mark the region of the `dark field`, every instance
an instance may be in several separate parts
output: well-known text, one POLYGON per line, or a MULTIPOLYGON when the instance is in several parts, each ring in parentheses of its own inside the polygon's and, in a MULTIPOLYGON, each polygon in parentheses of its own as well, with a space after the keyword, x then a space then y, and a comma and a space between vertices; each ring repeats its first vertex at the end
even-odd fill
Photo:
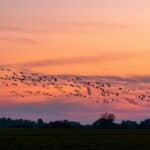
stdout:
POLYGON ((150 130, 129 130, 123 129, 125 130, 117 129, 110 130, 88 129, 0 129, 0 150, 62 150, 60 149, 69 150, 150 150, 150 130))

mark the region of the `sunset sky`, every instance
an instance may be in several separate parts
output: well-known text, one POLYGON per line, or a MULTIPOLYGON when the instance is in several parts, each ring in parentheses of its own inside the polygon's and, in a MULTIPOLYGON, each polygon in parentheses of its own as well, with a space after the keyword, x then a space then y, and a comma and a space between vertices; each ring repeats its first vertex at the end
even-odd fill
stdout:
MULTIPOLYGON (((6 65, 14 68, 28 70, 48 74, 74 75, 101 76, 112 76, 133 78, 139 76, 144 78, 147 78, 150 83, 150 8, 150 0, 0 0, 0 65, 6 65)), ((148 109, 140 108, 138 116, 134 118, 138 120, 149 115, 148 109)), ((13 106, 12 112, 4 111, 2 111, 4 115, 11 114, 18 117, 17 112, 14 107, 20 107, 18 106, 13 106)), ((85 116, 84 112, 77 112, 81 114, 78 118, 78 114, 73 115, 76 120, 82 120, 85 116)), ((44 111, 45 103, 41 107, 43 117, 48 115, 44 111)), ((22 116, 26 116, 26 112, 29 107, 24 106, 24 111, 22 116)), ((57 113, 53 112, 52 118, 56 119, 58 118, 57 113)), ((59 108, 60 103, 56 105, 58 102, 49 106, 52 107, 53 105, 59 108)), ((40 106, 36 107, 37 104, 31 104, 30 107, 34 106, 38 110, 40 106)), ((65 116, 72 118, 71 112, 65 116)), ((34 117, 36 111, 32 110, 31 112, 34 117)), ((6 106, 11 109, 11 102, 6 106)), ((92 120, 92 113, 90 118, 84 121, 92 120)), ((68 106, 63 103, 63 109, 68 106)), ((129 112, 123 116, 129 116, 129 112)), ((0 100, 4 99, 1 95, 0 100)), ((3 107, 1 102, 1 107, 3 107)))

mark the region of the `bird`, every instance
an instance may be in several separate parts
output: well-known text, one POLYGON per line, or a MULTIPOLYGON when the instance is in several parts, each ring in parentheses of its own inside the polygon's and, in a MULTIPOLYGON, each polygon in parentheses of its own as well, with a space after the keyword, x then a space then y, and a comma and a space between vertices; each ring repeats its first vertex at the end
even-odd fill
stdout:
POLYGON ((90 77, 74 75, 70 76, 66 75, 49 75, 43 74, 36 72, 26 72, 21 70, 19 71, 15 70, 15 68, 1 67, 0 68, 0 88, 4 87, 12 90, 8 91, 7 95, 12 95, 16 97, 23 98, 23 99, 29 96, 42 96, 52 98, 57 98, 57 96, 61 95, 67 98, 72 97, 77 97, 81 99, 88 100, 90 100, 94 102, 99 105, 100 101, 104 104, 108 104, 112 103, 125 101, 126 102, 133 105, 138 105, 141 103, 146 102, 150 102, 150 87, 146 88, 146 90, 141 90, 141 89, 137 87, 133 89, 134 88, 127 87, 127 85, 123 83, 117 85, 113 83, 106 81, 102 79, 97 79, 90 77), (140 91, 139 95, 137 93, 140 91))

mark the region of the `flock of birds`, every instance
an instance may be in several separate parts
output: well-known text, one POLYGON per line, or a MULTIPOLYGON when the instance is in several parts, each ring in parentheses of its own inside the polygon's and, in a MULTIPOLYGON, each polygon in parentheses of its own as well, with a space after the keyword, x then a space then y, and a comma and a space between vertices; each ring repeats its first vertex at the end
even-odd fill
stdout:
POLYGON ((0 92, 2 92, 1 88, 2 89, 6 89, 8 95, 14 97, 19 98, 17 97, 24 99, 28 97, 37 97, 42 96, 46 97, 50 99, 59 98, 57 97, 72 98, 70 97, 78 98, 82 100, 89 100, 94 102, 97 104, 107 104, 117 102, 122 102, 122 101, 126 102, 130 104, 137 105, 142 104, 140 103, 150 102, 150 88, 143 89, 139 89, 138 87, 131 88, 125 84, 119 84, 111 83, 100 78, 92 78, 84 76, 51 75, 47 75, 39 73, 35 73, 24 71, 17 71, 13 69, 6 67, 0 67, 0 92))

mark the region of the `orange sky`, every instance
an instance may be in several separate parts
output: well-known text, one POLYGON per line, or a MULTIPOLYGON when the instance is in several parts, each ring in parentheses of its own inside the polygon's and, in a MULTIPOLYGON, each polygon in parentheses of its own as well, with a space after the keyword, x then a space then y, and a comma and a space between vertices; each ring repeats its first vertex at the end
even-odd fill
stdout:
POLYGON ((16 64, 43 61, 51 60, 60 62, 64 59, 69 59, 66 63, 61 65, 60 63, 56 65, 47 64, 39 67, 33 68, 32 69, 44 71, 55 74, 63 73, 66 74, 86 74, 99 75, 103 74, 110 75, 119 75, 123 76, 128 75, 150 75, 149 67, 150 68, 149 58, 150 56, 150 43, 149 45, 150 30, 149 26, 150 20, 149 15, 150 11, 149 10, 150 2, 146 0, 142 1, 138 0, 129 1, 117 0, 112 1, 84 0, 79 1, 67 0, 61 0, 51 1, 45 0, 42 2, 39 0, 32 0, 28 1, 24 0, 15 0, 12 2, 8 0, 2 1, 0 7, 0 16, 1 20, 0 25, 0 64, 16 64), (76 63, 75 59, 80 59, 86 59, 85 62, 76 63), (70 60, 73 59, 73 63, 69 63, 70 60), (95 56, 97 61, 93 61, 95 56))

